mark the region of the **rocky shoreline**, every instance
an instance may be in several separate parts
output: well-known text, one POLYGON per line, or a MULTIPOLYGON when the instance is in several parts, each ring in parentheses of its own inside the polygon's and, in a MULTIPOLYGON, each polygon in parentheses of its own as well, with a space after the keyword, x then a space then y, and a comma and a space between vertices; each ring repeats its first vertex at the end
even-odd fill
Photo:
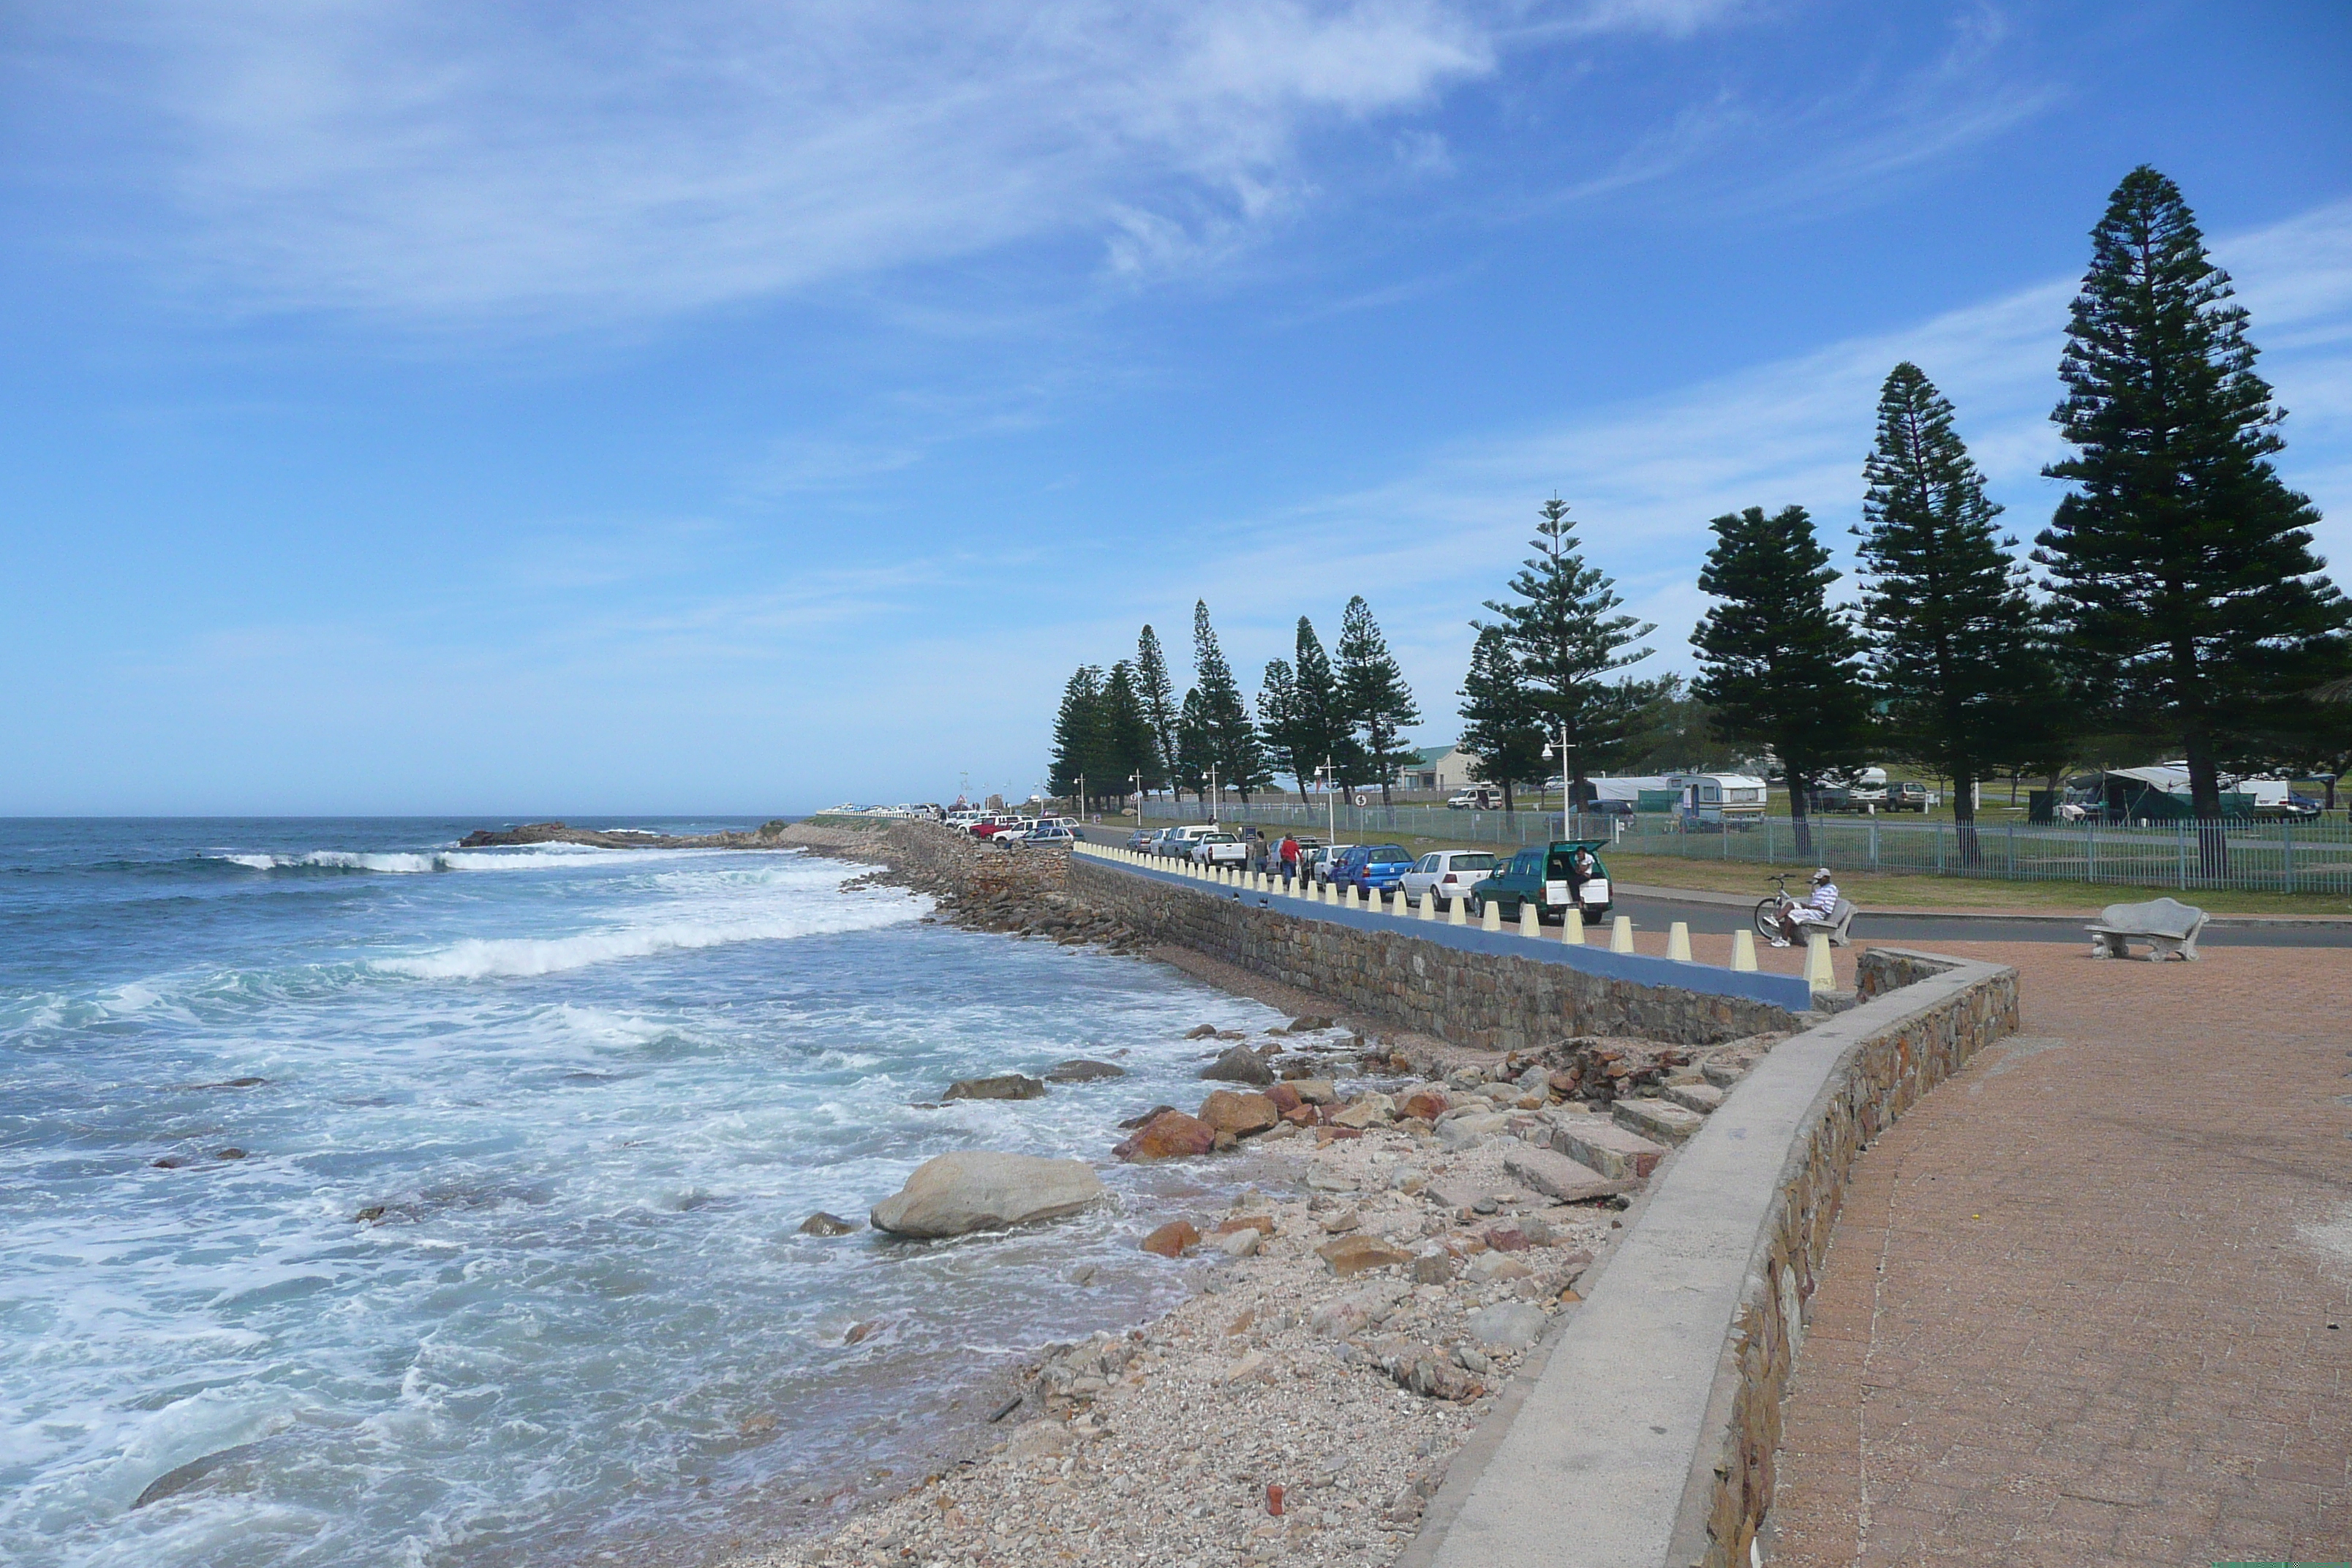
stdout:
MULTIPOLYGON (((1404 1549, 1466 1439, 1523 1391, 1580 1298, 1576 1286, 1622 1234, 1622 1212, 1672 1148, 1692 1133, 1776 1039, 1767 1036, 1700 1048, 1635 1039, 1566 1039, 1509 1057, 1451 1050, 1424 1040, 1355 1033, 1333 1017, 1302 1016, 1257 1038, 1197 1028, 1205 1095, 1196 1110, 1159 1105, 1122 1125, 1108 1157, 1139 1161, 1247 1159, 1254 1183, 1227 1206, 1135 1216, 1138 1247, 1190 1273, 1195 1295, 1154 1323, 1045 1348, 992 1421, 1003 1437, 818 1538, 733 1560, 733 1568, 837 1568, 849 1564, 1192 1563, 1210 1561, 1385 1565, 1404 1549)), ((782 844, 887 865, 869 879, 929 893, 959 925, 1138 952, 1137 934, 1061 892, 1062 854, 992 848, 916 824, 874 827, 798 825, 778 836, 782 844)))

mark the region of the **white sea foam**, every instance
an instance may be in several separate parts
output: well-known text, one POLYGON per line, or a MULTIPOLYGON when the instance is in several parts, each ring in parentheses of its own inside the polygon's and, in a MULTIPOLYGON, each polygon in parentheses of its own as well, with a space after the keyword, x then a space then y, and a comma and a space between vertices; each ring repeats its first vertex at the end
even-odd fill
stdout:
POLYGON ((689 921, 634 926, 553 938, 466 939, 423 954, 372 961, 370 967, 379 973, 436 980, 541 975, 662 952, 878 928, 915 920, 928 909, 928 901, 895 900, 806 909, 730 921, 689 921))
POLYGON ((321 849, 299 853, 217 852, 202 857, 261 871, 323 869, 395 874, 415 874, 454 871, 546 869, 551 863, 639 853, 572 845, 547 845, 497 851, 366 852, 321 849))

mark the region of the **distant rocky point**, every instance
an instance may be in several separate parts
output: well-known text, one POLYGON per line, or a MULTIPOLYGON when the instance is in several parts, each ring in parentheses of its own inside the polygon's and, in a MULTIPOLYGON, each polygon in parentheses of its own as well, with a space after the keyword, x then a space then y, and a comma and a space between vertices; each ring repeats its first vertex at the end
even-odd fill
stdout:
POLYGON ((607 848, 776 848, 788 825, 782 819, 772 819, 755 830, 701 835, 669 836, 641 829, 578 829, 561 822, 527 824, 500 830, 478 829, 460 840, 460 848, 500 847, 557 843, 607 848))

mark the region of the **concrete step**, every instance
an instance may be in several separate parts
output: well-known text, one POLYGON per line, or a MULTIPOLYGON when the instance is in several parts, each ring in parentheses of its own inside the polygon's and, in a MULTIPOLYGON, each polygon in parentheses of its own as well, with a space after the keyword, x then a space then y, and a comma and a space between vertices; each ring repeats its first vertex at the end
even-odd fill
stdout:
POLYGON ((1506 1152, 1503 1163, 1506 1173, 1533 1190, 1560 1202, 1583 1202, 1609 1196, 1620 1190, 1621 1184, 1561 1152, 1531 1147, 1506 1152))
POLYGON ((1616 1101, 1612 1117, 1621 1129, 1675 1145, 1685 1142, 1705 1125, 1706 1117, 1697 1112, 1663 1100, 1638 1099, 1616 1101))
POLYGON ((1555 1123, 1551 1140, 1552 1149, 1612 1180, 1648 1176, 1669 1151, 1664 1146, 1622 1127, 1591 1117, 1564 1117, 1555 1123))
POLYGON ((1706 1062, 1701 1069, 1707 1082, 1717 1088, 1727 1090, 1746 1076, 1748 1069, 1748 1065, 1733 1059, 1717 1059, 1706 1062))
POLYGON ((1664 1098, 1687 1110, 1704 1114, 1710 1113, 1720 1107, 1725 1098, 1725 1090, 1709 1084, 1685 1084, 1669 1086, 1662 1090, 1664 1098))

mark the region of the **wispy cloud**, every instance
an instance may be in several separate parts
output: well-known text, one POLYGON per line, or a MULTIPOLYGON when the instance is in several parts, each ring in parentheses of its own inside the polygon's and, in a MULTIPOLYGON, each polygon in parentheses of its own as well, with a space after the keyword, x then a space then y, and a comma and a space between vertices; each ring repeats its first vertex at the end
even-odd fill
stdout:
MULTIPOLYGON (((1712 517, 1748 505, 1805 504, 1834 544, 1859 517, 1860 477, 1880 383, 1899 359, 1918 362, 1957 406, 1959 429, 2009 510, 2005 523, 2027 536, 2043 525, 2059 489, 2038 473, 2062 448, 2048 416, 2059 395, 2055 370, 2076 279, 2056 279, 1898 331, 1844 342, 1664 395, 1434 452, 1391 482, 1267 517, 1236 517, 1228 527, 1227 607, 1266 647, 1277 647, 1303 582, 1380 584, 1391 632, 1423 691, 1444 693, 1458 681, 1479 601, 1496 595, 1524 550, 1538 502, 1556 491, 1571 501, 1589 555, 1616 575, 1633 609, 1659 625, 1655 669, 1687 666, 1684 639, 1704 605, 1695 582, 1712 517)), ((2352 565, 2352 200, 2214 243, 2215 257, 2233 273, 2289 421, 2283 470, 2326 515, 2319 543, 2342 566, 2352 565)), ((1423 705, 1450 716, 1451 700, 1423 705)))
POLYGON ((875 270, 952 258, 1028 238, 1092 236, 1118 267, 1173 264, 1279 216, 1299 193, 1297 144, 1310 131, 1418 110, 1452 85, 1495 69, 1494 18, 1466 0, 1092 0, 1043 10, 1006 0, 946 7, 891 0, 782 6, 730 0, 614 7, 418 7, 377 0, 323 5, 234 0, 220 5, 40 6, 17 66, 71 79, 74 49, 105 48, 136 70, 102 72, 133 122, 142 108, 194 246, 265 304, 362 308, 398 313, 667 311, 799 289, 875 270))

